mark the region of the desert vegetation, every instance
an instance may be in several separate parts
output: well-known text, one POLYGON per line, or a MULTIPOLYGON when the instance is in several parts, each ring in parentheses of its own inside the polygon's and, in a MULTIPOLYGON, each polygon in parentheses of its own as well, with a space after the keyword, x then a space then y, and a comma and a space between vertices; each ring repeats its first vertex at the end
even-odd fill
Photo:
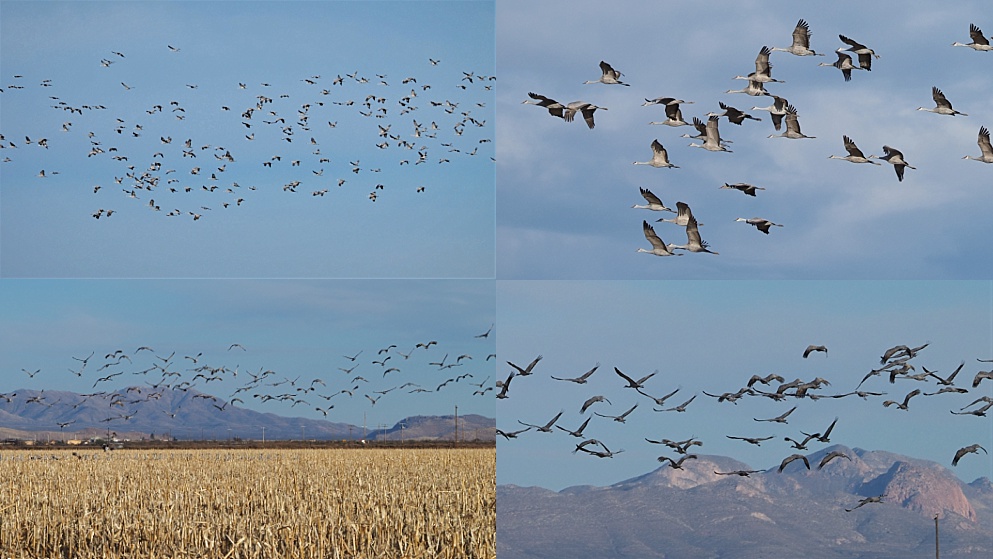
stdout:
POLYGON ((0 451, 0 556, 19 558, 174 557, 227 558, 281 557, 290 558, 412 557, 495 558, 495 448, 469 449, 373 449, 104 451, 0 451))

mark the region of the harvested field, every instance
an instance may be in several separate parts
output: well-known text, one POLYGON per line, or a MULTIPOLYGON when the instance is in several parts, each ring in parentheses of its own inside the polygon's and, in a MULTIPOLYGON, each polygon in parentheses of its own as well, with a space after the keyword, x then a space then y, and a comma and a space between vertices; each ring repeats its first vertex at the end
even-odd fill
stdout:
POLYGON ((210 558, 284 557, 289 558, 414 557, 495 558, 495 449, 383 449, 102 451, 0 451, 0 556, 23 558, 187 557, 210 558))

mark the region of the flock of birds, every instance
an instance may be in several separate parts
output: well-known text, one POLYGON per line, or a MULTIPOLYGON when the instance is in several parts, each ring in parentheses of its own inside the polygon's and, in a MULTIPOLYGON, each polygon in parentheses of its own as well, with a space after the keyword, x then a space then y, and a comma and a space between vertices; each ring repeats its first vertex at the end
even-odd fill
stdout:
MULTIPOLYGON (((773 417, 753 417, 755 431, 761 425, 789 425, 791 415, 808 401, 860 398, 868 404, 909 412, 911 401, 914 397, 937 398, 953 403, 949 411, 956 416, 986 417, 993 404, 993 396, 976 394, 984 380, 993 380, 993 370, 975 372, 965 383, 955 381, 966 365, 965 360, 950 373, 942 375, 920 363, 919 356, 929 344, 915 347, 900 345, 889 348, 881 355, 880 366, 873 366, 857 385, 844 391, 827 392, 832 382, 824 378, 786 380, 784 376, 774 373, 742 379, 742 386, 726 392, 710 392, 702 390, 689 396, 680 388, 666 389, 649 383, 658 370, 637 379, 617 368, 600 374, 613 375, 622 391, 630 390, 632 395, 621 414, 599 413, 614 404, 604 394, 588 394, 564 404, 578 411, 582 421, 577 426, 559 424, 565 410, 561 410, 544 423, 530 423, 517 418, 517 423, 524 428, 497 429, 497 434, 509 441, 528 433, 532 436, 559 432, 579 440, 572 452, 599 458, 610 458, 624 451, 613 444, 589 435, 603 427, 606 420, 623 424, 632 423, 654 429, 660 424, 654 413, 684 413, 702 395, 722 404, 735 404, 742 399, 768 399, 778 403, 791 402, 791 408, 773 417), (920 386, 892 400, 882 398, 908 381, 920 386), (651 412, 641 411, 651 406, 651 412)), ((829 443, 836 427, 843 431, 846 425, 836 417, 829 425, 803 430, 790 428, 779 433, 771 433, 765 428, 756 433, 745 424, 735 424, 735 431, 725 435, 727 439, 758 446, 769 441, 780 441, 779 446, 792 452, 782 459, 776 471, 782 474, 787 468, 812 470, 811 460, 799 451, 816 451, 813 445, 829 443)), ((682 470, 687 462, 698 458, 691 451, 694 446, 703 446, 705 442, 693 436, 686 439, 646 437, 646 443, 669 449, 656 460, 676 470, 682 470)), ((524 366, 507 361, 512 369, 506 378, 498 381, 498 399, 508 399, 514 391, 527 390, 525 377, 540 374, 541 354, 524 366)), ((553 381, 587 385, 600 368, 599 362, 577 377, 548 375, 553 381)), ((950 461, 953 467, 970 453, 987 452, 979 443, 959 447, 950 461)), ((853 457, 837 450, 824 454, 815 465, 819 471, 838 459, 851 461, 853 457)), ((809 345, 802 354, 805 359, 817 353, 829 354, 824 345, 809 345)), ((745 476, 769 470, 737 470, 725 472, 714 471, 715 475, 745 476)), ((848 510, 854 509, 876 500, 867 500, 848 510)), ((993 360, 976 359, 983 364, 993 360)))
MULTIPOLYGON (((767 138, 815 139, 801 131, 799 110, 784 97, 767 91, 766 84, 784 82, 772 77, 771 53, 778 51, 798 56, 825 56, 810 49, 810 26, 801 18, 794 28, 792 45, 785 47, 762 46, 755 60, 755 72, 733 77, 748 82, 746 87, 724 93, 771 97, 774 103, 765 107, 753 106, 751 110, 769 111, 774 130, 781 131, 785 121, 785 130, 767 138)), ((673 127, 692 126, 697 134, 683 134, 681 137, 702 140, 688 145, 713 152, 729 152, 732 141, 722 137, 719 128, 720 119, 725 118, 731 123, 741 127, 745 120, 763 120, 725 102, 719 102, 720 112, 707 112, 703 119, 694 116, 689 122, 683 117, 681 106, 694 102, 672 97, 665 96, 646 100, 642 106, 662 106, 666 116, 665 121, 653 121, 648 124, 673 127)), ((683 245, 666 243, 647 220, 643 220, 642 231, 652 249, 640 248, 636 251, 660 256, 678 256, 677 250, 717 254, 701 236, 698 222, 687 203, 677 202, 678 219, 660 219, 655 222, 671 222, 683 227, 688 241, 683 245)), ((837 61, 818 65, 839 68, 845 81, 850 81, 853 70, 871 71, 872 60, 879 57, 872 48, 839 33, 839 39, 846 45, 836 49, 837 61)), ((584 101, 563 103, 544 95, 531 92, 523 103, 544 107, 551 116, 571 122, 577 112, 581 113, 589 129, 595 128, 594 114, 608 108, 584 101)), ((878 160, 892 165, 899 181, 903 181, 906 169, 915 169, 898 149, 885 144, 882 148, 884 155, 864 155, 853 139, 845 135, 843 141, 848 156, 830 155, 830 159, 879 165, 878 160)), ((647 161, 635 161, 634 164, 669 169, 680 168, 670 161, 668 152, 659 140, 651 142, 652 158, 647 161)), ((600 61, 601 78, 582 83, 627 86, 631 85, 621 80, 623 74, 606 61, 600 61)), ((988 129, 982 125, 977 136, 981 156, 967 155, 963 158, 993 164, 993 150, 988 129)), ((968 115, 954 109, 941 90, 934 86, 931 93, 936 107, 917 109, 941 115, 968 115)), ((647 205, 634 204, 634 208, 677 213, 666 206, 659 197, 646 188, 640 188, 647 205)), ((970 27, 971 43, 953 43, 980 51, 991 51, 989 42, 974 23, 970 27)), ((768 235, 772 227, 784 226, 762 217, 739 218, 734 221, 745 223, 768 235)), ((765 189, 746 183, 726 184, 720 188, 739 190, 750 196, 756 196, 756 191, 765 189)))
MULTIPOLYGON (((194 83, 179 84, 171 91, 142 86, 140 74, 128 72, 133 63, 144 72, 148 68, 116 50, 100 60, 94 81, 103 85, 107 93, 103 104, 74 101, 73 85, 45 79, 31 86, 24 74, 14 74, 12 83, 0 88, 6 107, 15 110, 23 96, 49 96, 51 109, 65 115, 61 126, 41 114, 30 130, 4 130, 0 137, 4 164, 16 164, 19 152, 33 149, 46 165, 35 175, 39 181, 71 172, 81 182, 92 180, 98 182, 87 187, 97 196, 119 189, 116 197, 101 201, 91 216, 98 220, 116 215, 119 201, 139 202, 151 211, 197 221, 214 210, 233 209, 253 202, 251 192, 266 189, 309 193, 313 197, 324 197, 334 190, 356 186, 369 189, 368 199, 374 202, 386 193, 389 180, 378 177, 394 175, 402 168, 406 184, 395 185, 422 194, 428 187, 420 181, 437 180, 437 171, 417 172, 412 169, 492 157, 492 136, 486 120, 495 77, 470 71, 448 72, 441 60, 428 59, 420 75, 394 76, 354 72, 332 76, 310 75, 291 83, 230 84, 229 100, 211 106, 217 93, 194 83), (108 167, 88 164, 108 160, 118 169, 111 176, 91 177, 81 169, 94 168, 94 173, 105 173, 108 167), (87 151, 69 152, 79 142, 71 137, 85 133, 87 151)), ((166 56, 187 56, 186 51, 169 45, 166 56)))
MULTIPOLYGON (((446 392, 453 398, 487 397, 495 388, 490 375, 482 376, 496 355, 453 354, 436 340, 425 340, 403 349, 392 343, 379 348, 364 348, 340 357, 334 371, 307 374, 286 374, 262 367, 255 371, 216 362, 202 352, 192 355, 179 355, 176 351, 162 352, 143 345, 130 352, 118 349, 100 356, 94 351, 84 356, 71 356, 73 365, 59 378, 39 369, 21 371, 30 379, 49 377, 49 383, 63 383, 65 379, 93 381, 90 391, 71 403, 49 397, 45 392, 20 395, 16 392, 0 393, 0 411, 6 403, 18 406, 39 406, 57 410, 59 416, 51 418, 62 429, 75 425, 75 429, 98 427, 125 429, 130 421, 139 414, 158 413, 142 407, 142 403, 160 399, 168 391, 193 392, 193 398, 208 400, 219 413, 252 402, 256 409, 262 404, 286 403, 292 409, 307 410, 324 418, 332 416, 337 402, 342 399, 365 398, 370 409, 383 399, 417 398, 411 395, 446 392), (95 425, 78 424, 73 412, 91 400, 106 405, 107 415, 95 425), (208 393, 222 388, 233 390, 225 399, 208 393)), ((179 406, 162 411, 166 426, 182 427, 183 408, 179 406)), ((492 350, 492 327, 474 337, 474 343, 492 350)), ((234 342, 225 351, 225 361, 248 351, 243 345, 234 342)))

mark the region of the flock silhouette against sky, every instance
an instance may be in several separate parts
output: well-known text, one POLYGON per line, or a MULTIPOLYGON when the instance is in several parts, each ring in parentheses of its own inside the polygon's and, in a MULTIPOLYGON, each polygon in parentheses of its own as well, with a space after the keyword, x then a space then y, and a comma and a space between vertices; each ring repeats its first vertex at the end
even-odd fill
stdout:
POLYGON ((494 147, 493 95, 496 82, 492 60, 492 7, 481 3, 398 5, 394 10, 344 3, 291 3, 283 9, 272 3, 247 4, 238 25, 226 23, 210 29, 185 23, 188 18, 214 21, 223 6, 162 3, 119 5, 101 20, 99 3, 68 6, 11 4, 4 7, 3 122, 0 137, 3 176, 4 274, 8 276, 387 277, 492 277, 492 215, 494 147), (74 16, 89 35, 81 38, 75 27, 51 38, 53 45, 37 50, 22 47, 29 34, 42 41, 74 16), (459 21, 459 29, 435 41, 415 41, 426 22, 459 21), (95 244, 123 255, 100 266, 92 261, 95 244), (130 16, 138 23, 121 32, 114 22, 130 16), (357 32, 376 27, 386 40, 357 32), (122 231, 144 238, 142 246, 122 231))
POLYGON ((767 285, 731 281, 688 286, 678 282, 576 282, 554 287, 532 282, 500 288, 502 334, 497 375, 500 393, 497 406, 498 449, 506 468, 498 470, 499 482, 560 488, 572 485, 612 483, 652 469, 660 462, 677 470, 701 454, 730 456, 765 471, 809 470, 812 476, 843 456, 824 451, 835 444, 901 453, 938 462, 969 482, 989 472, 989 413, 993 404, 993 360, 989 326, 989 282, 875 286, 858 283, 799 285, 777 282, 767 285), (931 303, 901 310, 899 301, 916 300, 926 293, 935 300, 931 303), (939 334, 926 327, 940 322, 950 330, 939 334), (641 300, 652 312, 632 313, 641 300), (943 317, 954 317, 961 323, 952 325, 943 317))
MULTIPOLYGON (((499 273, 503 278, 806 277, 989 277, 989 263, 955 263, 939 269, 922 265, 927 255, 990 253, 987 216, 991 167, 962 160, 993 163, 987 132, 993 116, 987 99, 977 94, 989 85, 984 32, 967 9, 954 29, 945 17, 919 22, 913 10, 879 19, 872 12, 858 21, 843 16, 864 6, 844 3, 791 18, 797 10, 741 5, 715 17, 704 5, 663 6, 635 2, 616 14, 599 14, 595 24, 562 25, 572 32, 531 33, 532 22, 544 20, 541 12, 498 11, 499 57, 505 57, 509 83, 520 84, 515 99, 502 87, 498 115, 504 131, 498 168, 500 202, 511 210, 498 213, 499 273), (896 233, 915 240, 923 233, 916 209, 948 216, 938 219, 969 239, 955 244, 921 240, 927 247, 895 264, 885 254, 896 233), (679 229, 628 211, 640 190, 665 203, 644 209, 666 212, 678 201, 686 207, 679 229), (721 257, 651 259, 633 256, 640 251, 658 256, 719 251, 721 257), (754 198, 735 198, 719 191, 722 185, 738 185, 754 198), (650 21, 683 21, 659 37, 650 21), (633 12, 643 15, 617 35, 617 20, 633 12), (652 159, 624 168, 645 146, 651 145, 652 159), (952 48, 953 40, 972 34, 972 49, 952 48), (749 233, 734 222, 754 224, 760 234, 749 233), (588 126, 568 125, 578 111, 588 126), (725 88, 731 79, 746 81, 744 88, 725 88), (843 168, 829 158, 864 164, 843 168), (542 51, 546 56, 521 58, 525 51, 542 51), (870 267, 855 265, 871 257, 881 257, 870 267), (582 80, 599 65, 601 78, 582 80), (642 232, 651 249, 636 247, 642 232), (935 105, 917 107, 930 96, 935 105), (568 53, 564 64, 549 63, 568 53), (822 66, 841 70, 833 77, 822 66), (831 155, 843 146, 848 156, 831 155)), ((553 2, 545 10, 561 12, 553 2)))
MULTIPOLYGON (((223 413, 235 408, 358 425, 392 425, 408 416, 451 415, 458 404, 460 413, 493 417, 496 338, 492 290, 485 282, 393 280, 333 281, 243 280, 170 282, 103 280, 63 280, 47 282, 19 281, 5 287, 0 302, 5 310, 1 323, 0 364, 5 372, 0 385, 0 410, 28 405, 31 415, 65 423, 84 401, 107 410, 97 425, 72 424, 72 430, 95 427, 127 432, 129 422, 150 418, 133 415, 161 412, 141 407, 140 400, 182 401, 183 393, 194 394, 223 413), (52 391, 68 391, 84 396, 70 406, 52 391)), ((168 409, 158 423, 190 436, 183 409, 168 409)))

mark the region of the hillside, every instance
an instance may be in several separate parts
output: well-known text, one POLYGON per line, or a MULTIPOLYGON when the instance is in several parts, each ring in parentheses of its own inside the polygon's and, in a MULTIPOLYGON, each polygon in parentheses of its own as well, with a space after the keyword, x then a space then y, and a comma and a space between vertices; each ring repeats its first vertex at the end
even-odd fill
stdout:
POLYGON ((934 514, 940 515, 942 557, 990 557, 993 551, 993 487, 986 477, 966 485, 940 464, 884 452, 873 452, 836 445, 807 456, 814 469, 806 470, 801 462, 793 462, 780 474, 775 469, 746 476, 715 474, 752 468, 728 457, 700 455, 677 471, 666 465, 638 477, 605 487, 579 486, 556 492, 536 487, 498 486, 498 555, 503 559, 590 557, 610 558, 731 557, 742 559, 766 557, 861 558, 931 557, 934 552, 934 514), (837 449, 852 459, 835 459, 818 471, 816 466, 823 454, 837 449), (883 503, 871 503, 849 512, 862 498, 884 494, 883 503))
MULTIPOLYGON (((156 398, 147 398, 143 387, 129 387, 97 396, 87 396, 72 392, 23 390, 14 391, 9 401, 0 399, 0 428, 8 430, 4 437, 50 439, 86 438, 99 434, 128 438, 147 437, 218 440, 231 438, 260 439, 264 436, 267 440, 288 439, 311 439, 322 440, 363 438, 363 426, 346 423, 283 416, 246 409, 193 389, 158 391, 156 398)), ((437 440, 454 437, 455 425, 453 416, 414 416, 400 421, 390 429, 382 430, 366 429, 368 439, 400 439, 401 424, 404 438, 437 440)), ((495 440, 495 419, 475 415, 459 417, 460 438, 487 440, 495 440)))

